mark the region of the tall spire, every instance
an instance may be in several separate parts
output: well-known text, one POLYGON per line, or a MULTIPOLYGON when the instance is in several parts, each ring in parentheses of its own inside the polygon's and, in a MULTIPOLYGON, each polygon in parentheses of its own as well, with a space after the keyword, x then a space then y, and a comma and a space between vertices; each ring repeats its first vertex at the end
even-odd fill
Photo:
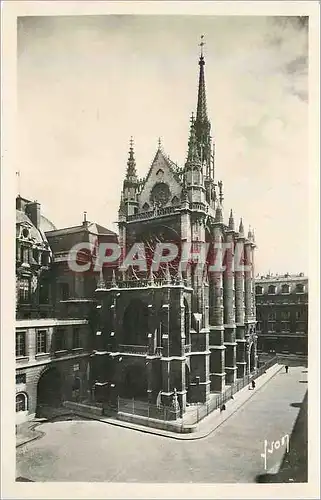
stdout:
POLYGON ((195 130, 198 147, 198 152, 201 159, 202 163, 206 165, 206 169, 208 176, 211 168, 211 139, 210 135, 211 125, 208 119, 207 112, 205 81, 205 72, 204 70, 205 62, 203 50, 204 44, 204 35, 202 35, 200 44, 201 50, 199 61, 199 78, 198 91, 197 108, 195 126, 195 130))
POLYGON ((132 136, 130 139, 129 158, 128 156, 127 167, 126 177, 128 180, 132 180, 133 178, 137 178, 136 168, 136 164, 134 156, 133 140, 132 136))

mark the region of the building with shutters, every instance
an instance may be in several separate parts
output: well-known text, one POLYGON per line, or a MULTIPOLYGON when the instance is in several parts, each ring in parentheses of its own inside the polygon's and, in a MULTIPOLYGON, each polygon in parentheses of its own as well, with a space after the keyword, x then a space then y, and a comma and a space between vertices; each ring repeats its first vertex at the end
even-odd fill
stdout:
POLYGON ((291 275, 287 274, 274 276, 270 275, 257 277, 255 291, 256 295, 258 348, 262 353, 268 353, 301 354, 308 355, 308 278, 302 273, 295 275, 291 275))

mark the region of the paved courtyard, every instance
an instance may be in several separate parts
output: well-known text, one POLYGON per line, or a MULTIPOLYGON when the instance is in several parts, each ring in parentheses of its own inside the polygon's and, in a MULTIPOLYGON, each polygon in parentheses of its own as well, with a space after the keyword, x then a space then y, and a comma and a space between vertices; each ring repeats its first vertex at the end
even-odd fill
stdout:
POLYGON ((16 475, 35 481, 89 481, 129 482, 228 483, 254 483, 256 476, 265 472, 273 472, 281 461, 284 450, 282 446, 272 454, 267 453, 267 470, 264 469, 264 461, 260 454, 264 452, 264 439, 271 447, 271 441, 278 441, 286 434, 290 435, 299 411, 299 404, 303 400, 307 387, 307 370, 303 366, 291 367, 287 375, 282 369, 267 384, 263 386, 237 411, 233 414, 208 436, 199 440, 183 441, 140 432, 95 421, 80 420, 45 423, 38 427, 46 434, 42 438, 17 449, 17 466, 16 475))

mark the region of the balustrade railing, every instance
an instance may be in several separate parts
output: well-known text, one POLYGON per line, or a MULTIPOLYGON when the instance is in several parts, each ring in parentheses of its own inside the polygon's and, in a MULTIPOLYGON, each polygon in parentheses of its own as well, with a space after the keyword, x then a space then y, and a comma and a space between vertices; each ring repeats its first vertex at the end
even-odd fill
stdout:
POLYGON ((127 221, 129 221, 149 219, 157 216, 157 217, 165 215, 168 215, 174 212, 178 207, 179 206, 170 206, 161 208, 156 207, 152 210, 147 211, 129 215, 127 217, 127 221))
POLYGON ((124 345, 120 344, 119 347, 119 351, 124 353, 135 354, 147 354, 148 352, 148 346, 144 345, 124 345))

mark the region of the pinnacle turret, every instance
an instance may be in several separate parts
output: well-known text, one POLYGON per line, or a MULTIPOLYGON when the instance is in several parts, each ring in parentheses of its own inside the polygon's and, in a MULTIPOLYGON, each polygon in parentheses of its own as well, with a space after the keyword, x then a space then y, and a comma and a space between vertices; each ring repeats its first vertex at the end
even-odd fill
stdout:
POLYGON ((235 227, 234 218, 233 213, 231 208, 229 219, 229 223, 228 226, 230 230, 234 231, 235 229, 235 227))
POLYGON ((139 180, 137 178, 136 168, 136 164, 134 156, 133 139, 131 136, 130 142, 129 155, 127 163, 126 179, 131 181, 135 180, 139 180))
POLYGON ((239 235, 243 237, 244 237, 244 230, 243 221, 241 217, 240 221, 239 230, 239 235))
POLYGON ((197 147, 197 143, 195 129, 195 123, 193 113, 191 117, 190 135, 188 143, 188 149, 187 162, 190 163, 199 164, 200 160, 197 147))
POLYGON ((216 208, 215 215, 215 222, 218 223, 223 223, 223 217, 222 208, 220 204, 218 203, 216 208))

